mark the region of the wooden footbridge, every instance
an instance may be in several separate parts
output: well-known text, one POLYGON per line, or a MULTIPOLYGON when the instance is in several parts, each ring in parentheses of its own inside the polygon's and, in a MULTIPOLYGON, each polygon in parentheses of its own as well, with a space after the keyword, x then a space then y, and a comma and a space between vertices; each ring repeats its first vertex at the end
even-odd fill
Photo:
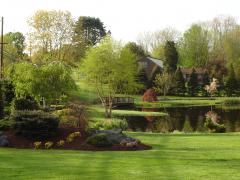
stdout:
MULTIPOLYGON (((134 98, 130 97, 114 97, 112 101, 112 106, 115 107, 124 107, 133 106, 134 104, 134 98)), ((108 104, 109 100, 108 102, 108 97, 104 97, 106 103, 107 102, 108 104)))

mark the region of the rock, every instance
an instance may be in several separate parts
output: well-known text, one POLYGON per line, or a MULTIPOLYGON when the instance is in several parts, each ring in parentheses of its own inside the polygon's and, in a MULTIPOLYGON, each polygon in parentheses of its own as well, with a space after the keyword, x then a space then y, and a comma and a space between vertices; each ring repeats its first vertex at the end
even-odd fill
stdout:
POLYGON ((134 147, 139 144, 140 141, 137 139, 129 137, 124 134, 123 134, 121 129, 113 130, 93 130, 93 128, 89 134, 91 134, 91 136, 98 134, 106 134, 107 136, 108 141, 112 143, 112 144, 116 144, 125 145, 128 143, 130 143, 129 146, 134 147))
POLYGON ((129 148, 137 147, 138 146, 138 142, 136 141, 132 142, 130 142, 126 143, 126 147, 131 147, 129 148))
POLYGON ((0 138, 0 147, 5 147, 9 146, 9 142, 7 138, 7 136, 3 135, 1 135, 0 138))

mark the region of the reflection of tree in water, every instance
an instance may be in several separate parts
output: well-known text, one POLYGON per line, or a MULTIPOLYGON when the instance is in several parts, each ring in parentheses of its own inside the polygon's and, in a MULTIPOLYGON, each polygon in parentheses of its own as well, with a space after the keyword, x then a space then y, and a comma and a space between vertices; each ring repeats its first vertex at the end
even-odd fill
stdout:
MULTIPOLYGON (((142 112, 156 112, 159 111, 155 108, 142 108, 142 112)), ((145 116, 146 120, 149 122, 153 122, 156 118, 157 117, 151 116, 145 116)))
POLYGON ((174 130, 172 121, 171 120, 169 117, 160 117, 155 121, 153 122, 154 126, 154 132, 159 132, 163 133, 172 132, 174 130))
POLYGON ((198 127, 198 121, 200 116, 204 116, 206 112, 207 110, 208 112, 208 107, 206 110, 206 107, 190 107, 192 108, 188 108, 187 111, 187 115, 186 119, 188 119, 192 128, 192 131, 196 131, 198 127))
POLYGON ((193 129, 191 125, 188 117, 187 117, 184 123, 182 131, 186 133, 190 133, 193 132, 193 129))
POLYGON ((184 108, 169 108, 168 107, 167 112, 169 115, 169 117, 172 122, 174 130, 178 130, 180 131, 183 127, 183 126, 185 119, 185 113, 186 113, 184 108))
POLYGON ((234 131, 236 132, 240 132, 240 121, 238 120, 237 122, 236 120, 235 127, 234 131))
POLYGON ((128 128, 133 131, 144 131, 142 132, 146 131, 148 125, 148 121, 146 121, 145 117, 130 116, 126 118, 128 123, 128 128))
MULTIPOLYGON (((187 132, 191 132, 195 131, 200 132, 206 132, 206 129, 204 125, 206 117, 205 115, 211 110, 210 107, 178 107, 178 108, 150 109, 145 108, 141 111, 154 112, 165 112, 170 115, 166 117, 155 117, 151 116, 145 117, 127 117, 129 129, 135 131, 141 131, 162 132, 172 132, 173 130, 177 130, 187 132)), ((209 113, 212 114, 216 122, 220 123, 225 125, 227 129, 227 132, 240 132, 240 113, 239 109, 224 110, 219 108, 214 108, 214 112, 209 113)))
POLYGON ((240 129, 239 125, 240 123, 239 124, 240 118, 239 119, 240 115, 240 111, 235 109, 233 110, 223 110, 223 113, 224 115, 221 122, 225 125, 227 133, 228 132, 235 132, 239 131, 238 132, 240 131, 236 129, 240 129))
POLYGON ((196 130, 198 132, 207 132, 207 129, 204 125, 205 120, 205 116, 201 115, 198 117, 198 118, 196 130))

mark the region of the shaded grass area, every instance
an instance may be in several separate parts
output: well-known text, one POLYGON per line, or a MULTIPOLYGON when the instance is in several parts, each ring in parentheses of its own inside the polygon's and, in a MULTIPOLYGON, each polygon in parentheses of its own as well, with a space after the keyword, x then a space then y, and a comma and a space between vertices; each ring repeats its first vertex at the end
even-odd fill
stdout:
POLYGON ((31 150, 9 149, 0 149, 0 179, 22 179, 26 180, 39 179, 98 179, 120 180, 124 179, 133 180, 151 179, 155 180, 162 179, 195 179, 219 179, 240 179, 240 140, 239 142, 240 134, 162 134, 139 133, 127 133, 130 135, 140 139, 144 142, 153 146, 153 150, 132 152, 94 152, 53 150, 31 150))

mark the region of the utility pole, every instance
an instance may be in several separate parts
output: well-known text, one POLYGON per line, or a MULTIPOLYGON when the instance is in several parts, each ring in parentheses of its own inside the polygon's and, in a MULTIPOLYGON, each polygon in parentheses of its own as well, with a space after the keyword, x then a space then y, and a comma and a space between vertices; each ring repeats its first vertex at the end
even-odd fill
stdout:
POLYGON ((3 31, 4 19, 2 16, 1 20, 2 24, 1 29, 1 43, 0 41, 1 49, 0 64, 1 68, 0 77, 2 80, 3 76, 4 67, 3 58, 3 52, 4 46, 3 48, 4 44, 7 44, 3 42, 3 31))

